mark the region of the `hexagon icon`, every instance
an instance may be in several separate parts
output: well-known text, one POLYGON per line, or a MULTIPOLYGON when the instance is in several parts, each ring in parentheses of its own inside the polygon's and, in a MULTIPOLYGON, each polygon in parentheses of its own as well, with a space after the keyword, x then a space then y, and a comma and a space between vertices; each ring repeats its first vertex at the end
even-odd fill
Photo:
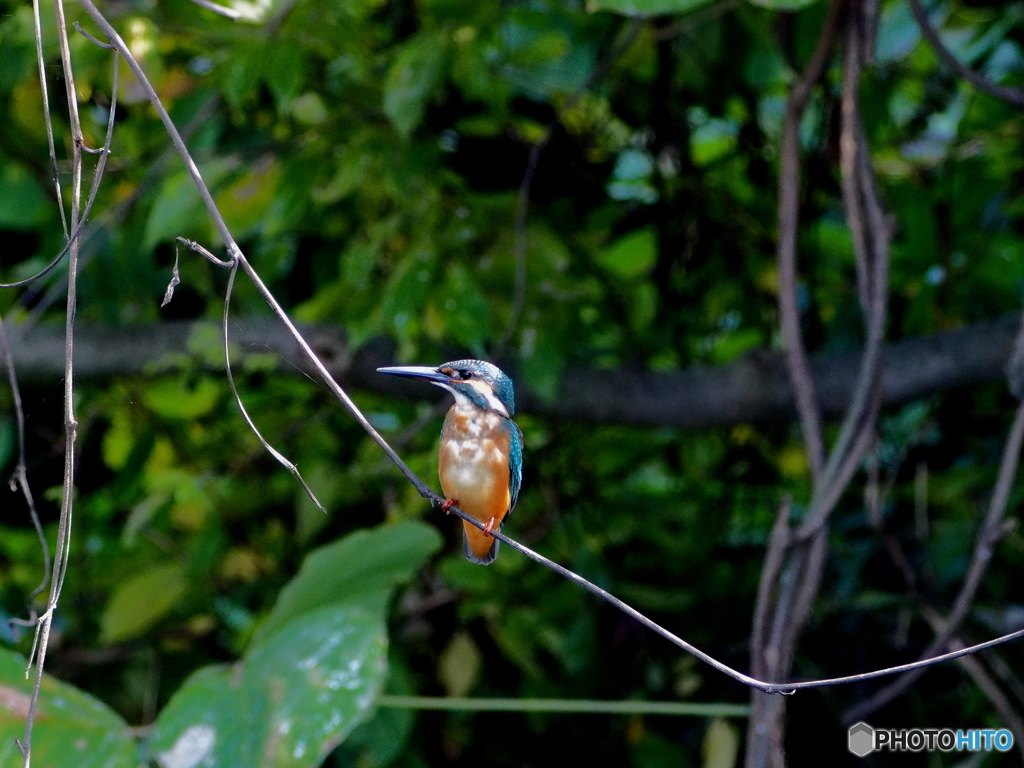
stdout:
POLYGON ((863 722, 858 722, 849 728, 848 735, 848 748, 850 752, 859 757, 863 757, 870 753, 874 750, 874 728, 863 722))

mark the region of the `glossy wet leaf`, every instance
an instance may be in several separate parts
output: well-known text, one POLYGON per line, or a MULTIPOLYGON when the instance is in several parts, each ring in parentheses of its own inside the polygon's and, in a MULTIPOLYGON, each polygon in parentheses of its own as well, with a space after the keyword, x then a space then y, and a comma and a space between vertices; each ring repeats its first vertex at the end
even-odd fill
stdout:
POLYGON ((179 689, 157 719, 149 751, 162 768, 196 768, 206 766, 301 768, 316 766, 364 719, 382 684, 386 667, 386 631, 380 618, 357 606, 329 606, 303 615, 283 625, 278 632, 250 652, 237 665, 205 667, 194 674, 179 689))
MULTIPOLYGON (((138 765, 136 745, 126 722, 106 705, 84 692, 49 675, 44 675, 32 739, 32 765, 36 768, 60 768, 71 765, 81 768, 134 768, 138 765)), ((31 681, 25 678, 25 659, 6 649, 0 649, 0 766, 21 766, 23 761, 14 739, 23 739, 31 691, 31 681)))

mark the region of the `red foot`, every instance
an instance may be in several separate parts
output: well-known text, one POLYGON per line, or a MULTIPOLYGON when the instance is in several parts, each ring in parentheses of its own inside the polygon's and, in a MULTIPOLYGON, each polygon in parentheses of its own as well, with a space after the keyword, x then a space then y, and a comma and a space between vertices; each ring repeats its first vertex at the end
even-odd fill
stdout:
POLYGON ((456 499, 452 499, 448 498, 441 504, 441 508, 446 514, 450 514, 451 509, 453 506, 457 506, 458 503, 456 499))
POLYGON ((489 518, 484 527, 483 530, 484 535, 491 536, 492 532, 495 527, 497 522, 495 517, 489 518))

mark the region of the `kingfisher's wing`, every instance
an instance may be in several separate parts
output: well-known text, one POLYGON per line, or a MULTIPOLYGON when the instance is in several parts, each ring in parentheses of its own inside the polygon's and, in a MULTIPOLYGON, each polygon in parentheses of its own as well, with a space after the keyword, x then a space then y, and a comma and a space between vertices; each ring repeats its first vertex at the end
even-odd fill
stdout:
POLYGON ((509 512, 515 507, 522 479, 523 437, 522 432, 515 422, 508 420, 511 427, 509 452, 510 456, 509 489, 511 498, 509 512))

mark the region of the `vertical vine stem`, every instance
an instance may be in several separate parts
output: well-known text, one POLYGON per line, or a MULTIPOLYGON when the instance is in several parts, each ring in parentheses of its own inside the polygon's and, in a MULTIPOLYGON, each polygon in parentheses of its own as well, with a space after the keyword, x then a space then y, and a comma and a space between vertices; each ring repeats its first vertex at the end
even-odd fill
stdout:
MULTIPOLYGON (((967 575, 955 599, 949 614, 941 623, 941 628, 922 653, 920 658, 926 658, 944 650, 959 630, 970 610, 997 543, 1004 532, 1003 523, 1011 489, 1016 476, 1024 439, 1024 400, 1018 406, 1003 452, 998 476, 985 517, 979 529, 967 575)), ((924 670, 915 670, 904 675, 875 692, 872 696, 844 713, 843 718, 852 722, 867 716, 908 690, 922 675, 924 670)))
MULTIPOLYGON (((77 306, 77 278, 79 247, 78 229, 81 199, 83 136, 79 115, 63 0, 53 0, 71 134, 72 170, 71 208, 68 228, 73 234, 70 245, 65 325, 64 419, 65 425, 65 459, 61 507, 47 605, 38 622, 27 674, 34 662, 35 673, 24 738, 21 746, 24 768, 30 768, 32 734, 52 623, 66 575, 70 548, 73 513, 77 424, 74 408, 74 329, 77 306)), ((42 42, 40 36, 37 40, 40 59, 42 42)))
MULTIPOLYGON (((39 586, 33 590, 28 599, 30 605, 35 598, 45 590, 49 583, 51 563, 49 549, 28 480, 26 461, 25 434, 25 416, 12 353, 4 321, 0 317, 0 344, 7 369, 14 408, 17 438, 17 463, 11 479, 12 489, 18 488, 24 497, 31 521, 37 534, 43 555, 43 576, 39 586)), ((12 619, 13 624, 33 626, 37 623, 37 617, 30 621, 12 619)))

